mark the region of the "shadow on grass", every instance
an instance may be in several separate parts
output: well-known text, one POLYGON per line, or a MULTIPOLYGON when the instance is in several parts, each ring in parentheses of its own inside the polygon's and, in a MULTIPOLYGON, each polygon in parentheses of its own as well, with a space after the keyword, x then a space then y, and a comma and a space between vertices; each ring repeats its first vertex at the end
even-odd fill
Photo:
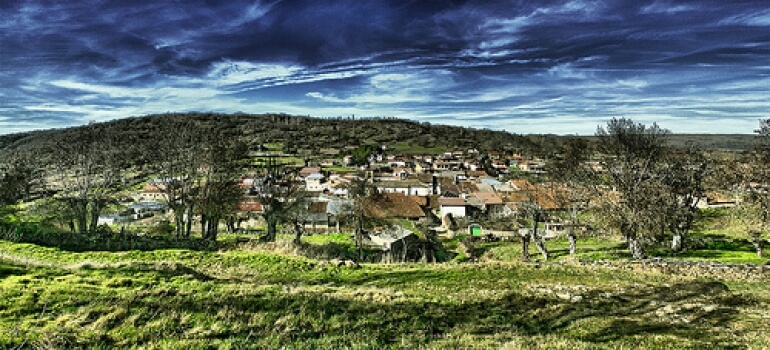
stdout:
POLYGON ((18 266, 7 264, 1 261, 0 262, 0 279, 10 276, 20 275, 24 275, 28 272, 23 268, 18 266))
MULTIPOLYGON (((408 301, 383 295, 372 295, 363 300, 334 290, 289 292, 274 289, 244 290, 239 295, 208 293, 158 288, 141 292, 140 297, 124 298, 118 302, 120 308, 133 311, 119 315, 109 314, 109 310, 89 311, 95 323, 102 317, 109 317, 109 323, 101 322, 103 328, 97 330, 106 334, 130 319, 131 327, 153 326, 156 317, 163 317, 164 338, 190 339, 195 338, 207 342, 220 339, 251 340, 250 346, 300 345, 304 347, 323 346, 399 348, 406 344, 417 348, 442 340, 446 334, 503 337, 540 335, 553 335, 578 341, 609 345, 619 341, 631 341, 628 337, 660 335, 668 337, 659 341, 684 340, 688 346, 699 348, 727 348, 737 346, 731 336, 710 330, 725 327, 737 316, 737 309, 750 303, 731 293, 725 285, 717 282, 688 282, 665 287, 648 287, 609 294, 603 291, 584 292, 582 301, 574 302, 550 294, 530 295, 513 291, 495 298, 461 303, 445 301, 408 301), (189 332, 221 319, 227 319, 226 323, 202 333, 189 332), (204 323, 190 325, 190 320, 204 323)), ((131 341, 137 346, 155 340, 156 334, 146 333, 131 341)), ((126 339, 111 339, 113 343, 125 343, 126 339)), ((106 340, 100 336, 103 345, 106 340)))
POLYGON ((151 235, 140 235, 132 233, 103 233, 89 234, 65 232, 59 230, 33 227, 16 227, 0 231, 0 238, 17 243, 29 243, 47 247, 53 247, 73 252, 100 251, 129 251, 133 250, 148 251, 166 249, 184 249, 206 251, 213 251, 220 248, 221 243, 194 238, 179 238, 171 236, 151 235))

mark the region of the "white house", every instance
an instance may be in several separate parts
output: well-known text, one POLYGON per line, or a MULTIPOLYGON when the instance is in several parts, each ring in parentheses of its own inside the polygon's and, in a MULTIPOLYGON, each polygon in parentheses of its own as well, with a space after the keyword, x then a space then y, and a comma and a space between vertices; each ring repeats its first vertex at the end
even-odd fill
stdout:
POLYGON ((464 198, 458 197, 439 197, 439 216, 443 218, 444 217, 450 214, 454 217, 466 217, 466 203, 464 198))
POLYGON ((325 177, 320 173, 316 173, 308 174, 305 178, 305 189, 310 192, 321 192, 328 189, 330 187, 325 182, 325 177))
POLYGON ((376 183, 378 191, 381 193, 400 193, 409 196, 430 196, 432 193, 432 186, 418 181, 403 180, 401 181, 382 181, 376 183))

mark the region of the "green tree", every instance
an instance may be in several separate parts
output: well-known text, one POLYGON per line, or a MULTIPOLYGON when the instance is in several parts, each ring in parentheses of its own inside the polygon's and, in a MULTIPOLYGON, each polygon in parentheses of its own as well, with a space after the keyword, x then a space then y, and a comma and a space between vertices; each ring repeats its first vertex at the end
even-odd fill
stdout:
POLYGON ((670 151, 662 170, 666 179, 665 183, 668 190, 668 214, 669 226, 672 236, 671 249, 676 252, 686 249, 686 238, 695 220, 699 202, 705 195, 705 180, 709 163, 704 154, 692 145, 688 145, 684 148, 670 151))
POLYGON ((666 150, 666 142, 669 131, 661 128, 656 123, 649 126, 624 118, 618 119, 614 118, 604 127, 599 127, 596 134, 599 140, 598 145, 601 154, 606 184, 615 189, 620 198, 610 198, 604 202, 604 213, 609 225, 617 229, 626 240, 633 257, 639 259, 646 257, 642 242, 660 233, 665 225, 666 215, 663 204, 668 200, 664 178, 661 174, 660 169, 666 150))

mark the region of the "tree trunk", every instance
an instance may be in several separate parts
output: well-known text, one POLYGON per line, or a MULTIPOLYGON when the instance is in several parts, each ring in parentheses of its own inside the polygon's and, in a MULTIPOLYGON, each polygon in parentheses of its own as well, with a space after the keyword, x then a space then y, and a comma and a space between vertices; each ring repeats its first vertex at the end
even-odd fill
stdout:
POLYGON ((361 263, 363 258, 363 214, 359 212, 357 220, 357 225, 355 241, 357 249, 357 262, 361 263))
POLYGON ((569 254, 573 257, 576 253, 576 244, 577 238, 574 231, 574 227, 570 226, 568 231, 569 249, 569 254))
POLYGON ((675 252, 680 252, 684 250, 684 238, 685 240, 684 234, 680 233, 674 232, 672 240, 671 250, 675 252))
POLYGON ((294 244, 298 246, 302 245, 301 244, 301 237, 303 233, 302 227, 299 222, 300 221, 295 221, 294 225, 295 235, 294 244))
POLYGON ((186 226, 185 237, 189 238, 190 236, 193 225, 194 209, 192 205, 187 208, 186 226))
POLYGON ((219 222, 221 219, 217 216, 215 216, 208 219, 208 230, 207 238, 212 241, 216 241, 218 234, 219 222))
POLYGON ((78 205, 77 216, 77 221, 78 231, 81 233, 88 233, 87 222, 87 215, 85 205, 83 205, 79 203, 78 205))
POLYGON ((175 228, 175 233, 178 238, 183 236, 185 232, 184 209, 179 206, 174 206, 170 209, 174 212, 174 219, 176 227, 175 228))
POLYGON ((639 238, 627 236, 627 240, 629 245, 629 249, 633 258, 636 259, 645 259, 646 255, 644 251, 640 241, 637 239, 639 238))
POLYGON ((101 202, 99 200, 95 200, 90 209, 90 221, 89 232, 94 233, 98 232, 97 231, 98 223, 98 219, 103 206, 101 202))
POLYGON ((522 244, 522 261, 527 262, 531 261, 531 259, 530 255, 528 251, 531 237, 529 233, 525 233, 527 234, 520 234, 520 236, 522 244))
POLYGON ((534 225, 533 233, 532 236, 534 239, 536 246, 543 257, 543 258, 546 262, 548 260, 550 256, 548 251, 545 245, 543 237, 538 232, 538 222, 536 221, 534 225))
POLYGON ((273 242, 276 240, 277 234, 277 222, 274 218, 270 217, 269 216, 266 220, 267 228, 267 233, 265 237, 265 240, 269 242, 273 242))
POLYGON ((184 212, 178 214, 175 210, 175 222, 176 226, 175 231, 177 237, 180 238, 184 236, 186 232, 186 226, 184 218, 184 212))
POLYGON ((761 232, 759 231, 751 231, 750 233, 751 239, 756 251, 757 255, 760 259, 764 257, 764 246, 765 242, 761 238, 761 232))

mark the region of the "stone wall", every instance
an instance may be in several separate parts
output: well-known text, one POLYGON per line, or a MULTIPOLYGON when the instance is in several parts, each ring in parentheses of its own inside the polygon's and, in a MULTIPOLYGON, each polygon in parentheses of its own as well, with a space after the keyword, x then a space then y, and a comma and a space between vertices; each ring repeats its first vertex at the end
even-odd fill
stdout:
POLYGON ((714 263, 708 262, 684 261, 668 261, 661 259, 649 259, 651 260, 628 261, 584 260, 579 261, 579 265, 590 266, 598 266, 635 271, 657 271, 662 273, 683 276, 703 278, 712 278, 726 280, 751 281, 766 281, 770 280, 770 265, 714 263))

